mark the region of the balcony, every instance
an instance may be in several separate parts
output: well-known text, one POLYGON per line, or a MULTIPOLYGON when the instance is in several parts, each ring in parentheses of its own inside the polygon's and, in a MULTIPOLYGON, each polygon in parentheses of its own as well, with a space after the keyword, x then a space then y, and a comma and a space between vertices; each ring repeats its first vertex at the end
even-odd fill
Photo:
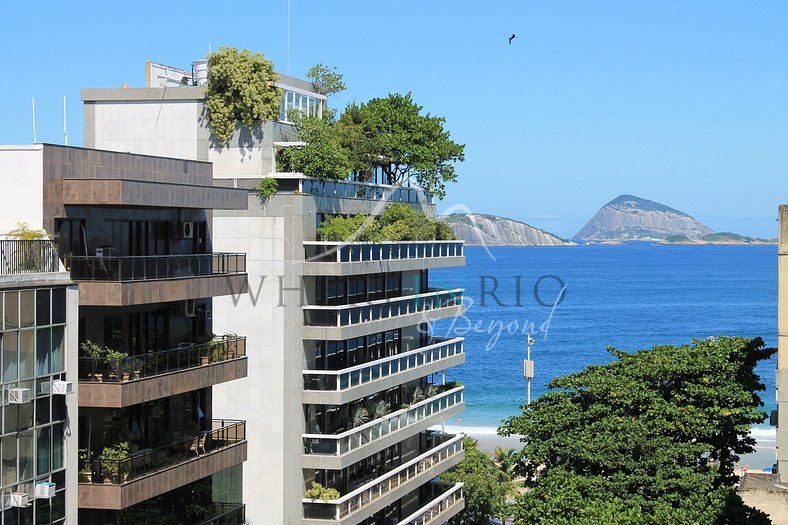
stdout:
POLYGON ((235 253, 213 253, 208 254, 159 255, 153 256, 70 256, 65 258, 66 267, 70 270, 72 279, 79 281, 79 301, 81 306, 124 306, 174 301, 243 293, 247 290, 246 255, 235 253))
POLYGON ((303 338, 315 340, 342 340, 382 331, 395 329, 459 315, 464 312, 464 289, 459 288, 446 290, 440 289, 431 289, 425 293, 346 305, 307 305, 303 307, 304 317, 303 338))
POLYGON ((351 401, 432 373, 465 363, 465 355, 463 349, 463 338, 444 339, 435 337, 427 346, 367 363, 335 371, 323 370, 303 370, 304 382, 303 404, 324 404, 341 405, 351 401))
POLYGON ((304 455, 301 462, 304 468, 327 469, 342 469, 370 455, 386 448, 460 413, 464 410, 463 392, 464 386, 452 387, 446 391, 380 418, 338 434, 304 434, 304 455))
POLYGON ((447 440, 397 468, 371 481, 336 500, 330 501, 303 499, 304 525, 319 525, 329 523, 340 523, 344 525, 354 525, 369 517, 460 462, 464 456, 462 445, 462 434, 447 440))
POLYGON ((210 518, 195 524, 198 525, 243 525, 246 523, 245 516, 245 504, 213 503, 214 513, 210 518))
POLYGON ((465 265, 464 248, 464 241, 398 241, 374 243, 370 242, 355 242, 351 243, 320 241, 304 241, 305 257, 304 274, 318 276, 335 276, 364 274, 380 272, 396 272, 460 266, 465 265))
POLYGON ((80 357, 78 370, 79 388, 79 405, 87 407, 120 408, 199 389, 245 377, 247 373, 246 337, 226 337, 206 343, 182 346, 178 348, 142 354, 119 359, 110 359, 80 357))
POLYGON ((279 184, 279 191, 295 192, 323 197, 354 199, 369 201, 397 202, 429 204, 434 204, 434 198, 432 194, 418 187, 406 187, 363 182, 334 180, 320 180, 308 177, 300 173, 275 173, 270 175, 276 178, 279 184))
POLYGON ((120 510, 246 461, 245 421, 212 420, 212 430, 153 449, 142 449, 130 454, 128 458, 120 460, 112 460, 99 457, 80 465, 79 508, 120 510))
POLYGON ((432 483, 430 488, 438 495, 426 505, 414 513, 398 523, 398 525, 425 525, 442 524, 447 522, 451 518, 464 509, 463 483, 432 483))
POLYGON ((8 275, 29 274, 49 272, 61 272, 59 263, 57 247, 54 241, 46 240, 0 240, 0 275, 8 275))

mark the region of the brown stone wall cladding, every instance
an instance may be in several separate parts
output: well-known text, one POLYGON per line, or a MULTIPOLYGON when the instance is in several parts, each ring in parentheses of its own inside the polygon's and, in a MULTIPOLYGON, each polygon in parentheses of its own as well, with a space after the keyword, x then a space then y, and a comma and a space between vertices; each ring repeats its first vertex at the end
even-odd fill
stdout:
POLYGON ((81 281, 79 287, 79 301, 81 306, 125 306, 156 303, 230 295, 239 295, 247 293, 247 274, 234 274, 173 279, 127 282, 113 282, 81 281))

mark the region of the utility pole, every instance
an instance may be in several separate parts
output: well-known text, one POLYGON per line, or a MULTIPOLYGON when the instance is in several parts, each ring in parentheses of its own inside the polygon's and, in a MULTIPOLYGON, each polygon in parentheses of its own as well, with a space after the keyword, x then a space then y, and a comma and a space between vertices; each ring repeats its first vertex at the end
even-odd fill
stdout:
POLYGON ((524 361, 524 377, 527 382, 527 405, 530 405, 531 399, 531 381, 534 377, 535 368, 533 359, 531 361, 531 347, 535 342, 529 333, 526 334, 527 340, 527 357, 524 361))

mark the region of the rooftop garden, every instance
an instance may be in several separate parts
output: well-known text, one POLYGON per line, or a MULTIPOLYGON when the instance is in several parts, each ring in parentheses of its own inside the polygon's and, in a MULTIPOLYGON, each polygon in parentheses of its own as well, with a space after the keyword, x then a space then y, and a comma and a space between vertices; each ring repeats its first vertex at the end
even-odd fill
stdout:
POLYGON ((317 231, 318 238, 330 241, 353 242, 409 241, 430 240, 455 240, 456 238, 451 228, 444 222, 434 219, 404 203, 395 203, 388 206, 380 216, 357 215, 348 217, 336 216, 322 222, 317 231))

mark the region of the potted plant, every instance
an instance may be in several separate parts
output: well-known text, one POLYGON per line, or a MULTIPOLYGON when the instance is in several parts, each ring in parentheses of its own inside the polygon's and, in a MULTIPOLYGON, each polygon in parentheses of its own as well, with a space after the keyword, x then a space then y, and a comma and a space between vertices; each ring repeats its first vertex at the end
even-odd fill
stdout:
POLYGON ((93 373, 88 375, 98 382, 103 382, 103 373, 99 371, 99 363, 103 364, 101 360, 106 358, 107 353, 111 351, 108 347, 95 343, 90 340, 87 340, 80 344, 80 351, 81 357, 87 358, 93 360, 93 373))
POLYGON ((79 477, 78 481, 81 483, 92 483, 92 465, 93 453, 88 449, 79 449, 78 453, 80 462, 79 467, 79 477))
POLYGON ((341 495, 338 490, 331 488, 325 487, 318 483, 312 481, 312 487, 306 490, 305 497, 309 499, 324 501, 333 501, 339 499, 341 495))
POLYGON ((106 363, 110 371, 110 381, 117 381, 117 380, 121 373, 121 360, 125 359, 128 355, 127 353, 114 350, 108 350, 105 356, 106 363))
POLYGON ((103 483, 108 484, 125 482, 129 472, 129 466, 128 462, 129 454, 129 443, 124 441, 110 447, 103 448, 101 465, 103 474, 103 483))

